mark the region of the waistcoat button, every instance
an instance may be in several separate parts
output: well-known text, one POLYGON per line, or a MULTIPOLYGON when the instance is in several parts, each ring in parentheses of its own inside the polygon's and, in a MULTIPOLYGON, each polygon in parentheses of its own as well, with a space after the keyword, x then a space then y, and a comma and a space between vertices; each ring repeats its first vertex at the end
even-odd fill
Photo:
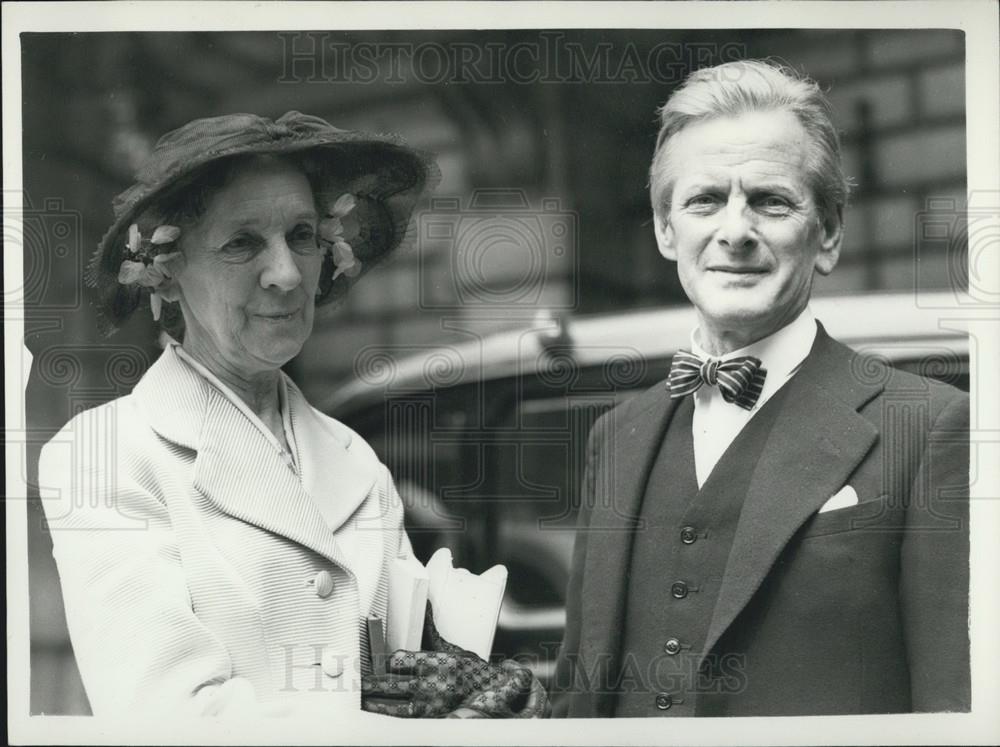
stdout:
POLYGON ((693 544, 697 538, 696 530, 690 526, 685 526, 681 531, 681 541, 685 544, 693 544))
POLYGON ((688 587, 686 583, 682 581, 679 581, 672 584, 671 591, 672 596, 677 599, 682 599, 686 597, 688 593, 688 587))
POLYGON ((671 707, 673 702, 671 695, 667 693, 660 693, 656 696, 655 701, 656 707, 661 710, 667 710, 671 707))
POLYGON ((674 638, 669 638, 665 643, 663 648, 664 648, 665 653, 672 656, 678 654, 681 648, 681 645, 678 639, 674 638))

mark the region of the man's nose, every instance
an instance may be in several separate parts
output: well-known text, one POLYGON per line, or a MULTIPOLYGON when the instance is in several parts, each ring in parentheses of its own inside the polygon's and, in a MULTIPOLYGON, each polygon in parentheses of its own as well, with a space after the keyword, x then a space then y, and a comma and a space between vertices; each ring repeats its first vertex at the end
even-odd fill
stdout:
POLYGON ((286 292, 294 289, 302 283, 302 276, 293 252, 285 239, 281 237, 272 241, 263 256, 265 264, 261 272, 261 285, 266 289, 272 288, 286 292))
POLYGON ((734 200, 728 203, 722 215, 722 221, 718 231, 718 239, 720 244, 733 251, 745 251, 752 250, 756 245, 755 231, 749 206, 743 201, 734 200))

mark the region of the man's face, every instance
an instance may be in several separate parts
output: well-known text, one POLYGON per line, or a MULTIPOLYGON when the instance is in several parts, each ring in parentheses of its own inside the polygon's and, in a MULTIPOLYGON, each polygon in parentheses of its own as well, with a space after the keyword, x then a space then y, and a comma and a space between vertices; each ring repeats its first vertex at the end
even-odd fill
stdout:
POLYGON ((822 217, 807 179, 808 136, 794 115, 786 111, 766 111, 704 121, 688 126, 671 139, 667 166, 674 182, 669 207, 662 207, 655 225, 661 254, 678 263, 679 278, 686 293, 699 312, 702 329, 710 335, 728 337, 745 345, 771 334, 792 321, 805 306, 810 295, 813 271, 829 274, 838 260, 842 230, 839 216, 822 217))

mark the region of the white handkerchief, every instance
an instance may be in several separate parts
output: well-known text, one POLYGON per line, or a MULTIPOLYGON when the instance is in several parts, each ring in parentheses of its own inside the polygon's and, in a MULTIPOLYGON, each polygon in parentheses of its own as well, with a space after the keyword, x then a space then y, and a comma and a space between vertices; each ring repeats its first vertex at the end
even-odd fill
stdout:
POLYGON ((857 494, 853 487, 848 485, 842 488, 819 509, 819 513, 822 513, 855 505, 859 502, 857 494))

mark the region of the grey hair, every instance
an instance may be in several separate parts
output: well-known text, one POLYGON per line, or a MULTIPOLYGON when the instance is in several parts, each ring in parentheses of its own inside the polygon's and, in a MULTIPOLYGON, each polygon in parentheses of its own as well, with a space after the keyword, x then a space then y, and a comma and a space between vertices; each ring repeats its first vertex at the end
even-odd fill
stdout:
POLYGON ((650 195, 654 211, 659 220, 668 217, 673 182, 668 167, 670 139, 688 125, 713 118, 730 117, 753 112, 783 110, 794 114, 807 133, 810 153, 807 158, 808 179, 821 214, 826 217, 840 216, 849 199, 850 183, 843 173, 839 135, 832 121, 832 110, 828 100, 816 82, 788 67, 768 60, 740 60, 698 70, 692 73, 658 111, 661 124, 649 176, 650 195))

